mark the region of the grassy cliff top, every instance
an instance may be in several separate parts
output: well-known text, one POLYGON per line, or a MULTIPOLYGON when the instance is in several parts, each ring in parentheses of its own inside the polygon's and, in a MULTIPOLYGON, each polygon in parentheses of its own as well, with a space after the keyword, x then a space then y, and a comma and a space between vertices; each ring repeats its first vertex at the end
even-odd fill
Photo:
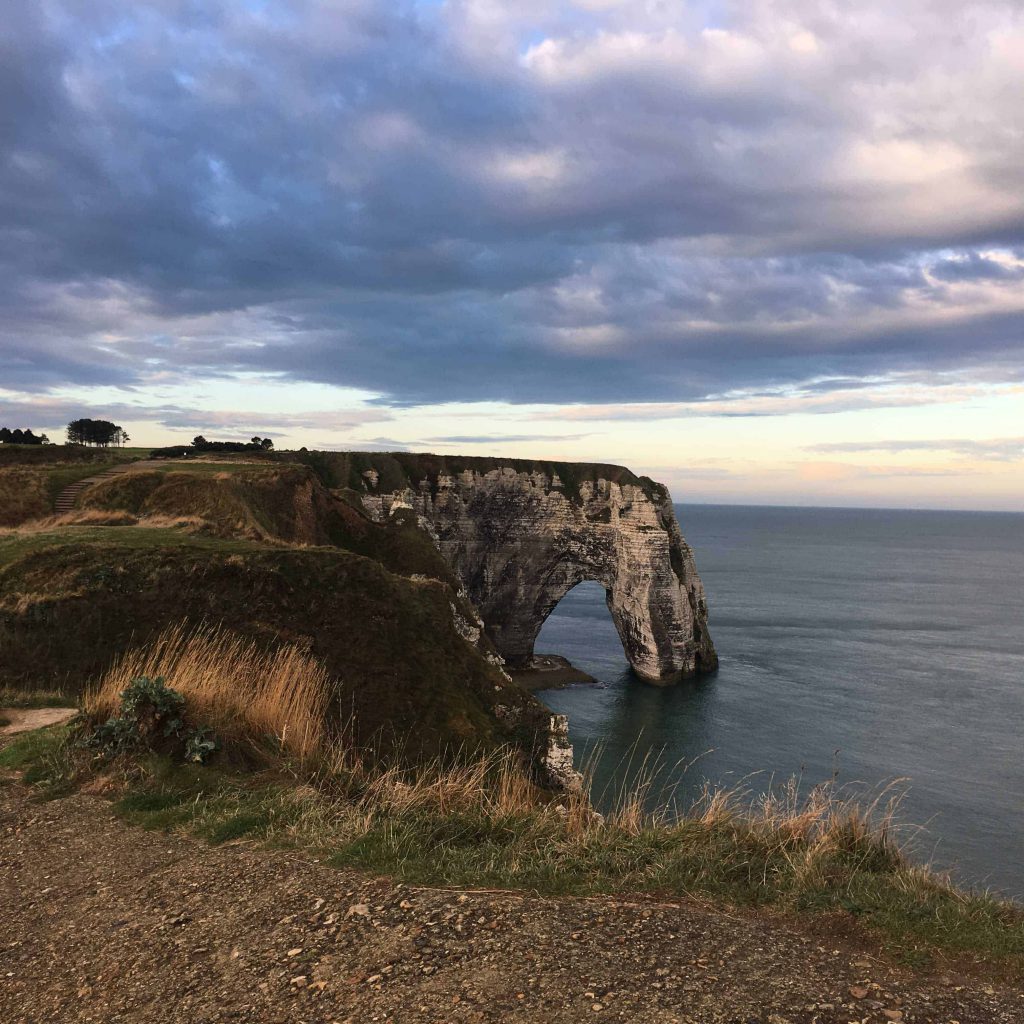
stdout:
POLYGON ((363 473, 373 469, 379 476, 378 490, 385 493, 418 486, 425 479, 436 490, 439 475, 457 476, 466 471, 484 474, 496 469, 509 468, 521 473, 540 473, 550 478, 557 476, 567 497, 578 497, 581 483, 602 480, 641 487, 650 497, 659 496, 664 489, 649 478, 636 475, 626 467, 610 464, 493 457, 462 456, 404 452, 281 452, 278 457, 292 461, 300 461, 312 467, 328 487, 346 487, 361 491, 366 489, 363 473))

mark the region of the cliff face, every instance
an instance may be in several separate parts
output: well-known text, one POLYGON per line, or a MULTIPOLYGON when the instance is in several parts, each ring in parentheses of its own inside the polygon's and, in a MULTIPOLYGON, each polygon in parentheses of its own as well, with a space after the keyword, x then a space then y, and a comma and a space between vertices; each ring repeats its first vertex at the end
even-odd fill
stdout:
POLYGON ((631 667, 646 680, 665 683, 714 668, 718 662, 708 630, 705 595, 691 552, 679 529, 666 488, 620 467, 476 459, 446 459, 434 456, 349 456, 348 483, 360 491, 364 507, 375 520, 384 521, 404 508, 414 511, 462 582, 483 619, 487 633, 510 667, 529 667, 540 627, 562 597, 579 582, 593 580, 605 587, 608 606, 631 667))

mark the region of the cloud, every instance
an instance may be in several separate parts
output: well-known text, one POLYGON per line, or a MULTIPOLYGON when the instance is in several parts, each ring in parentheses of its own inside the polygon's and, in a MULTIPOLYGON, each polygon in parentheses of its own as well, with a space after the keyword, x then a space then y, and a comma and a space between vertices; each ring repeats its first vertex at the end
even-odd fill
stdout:
POLYGON ((993 393, 1014 393, 1022 389, 1015 387, 992 388, 981 383, 951 383, 939 376, 920 376, 913 373, 884 380, 833 378, 810 381, 800 386, 758 391, 738 389, 692 402, 648 402, 601 404, 587 403, 554 407, 534 413, 535 420, 598 422, 631 421, 636 422, 708 417, 749 418, 774 416, 831 414, 862 410, 917 407, 939 403, 946 404, 966 402, 993 393))
POLYGON ((576 441, 595 435, 589 433, 567 434, 519 434, 497 435, 460 435, 437 437, 430 437, 423 439, 423 444, 441 444, 445 445, 460 444, 489 444, 539 442, 554 442, 558 443, 576 441))
POLYGON ((913 451, 946 453, 973 460, 996 461, 1024 461, 1024 437, 977 439, 884 440, 825 443, 808 447, 804 450, 822 453, 851 453, 874 452, 901 453, 913 451))
MULTIPOLYGON (((331 429, 337 431, 352 430, 370 423, 388 421, 394 417, 385 410, 372 408, 288 413, 243 410, 190 408, 176 405, 116 402, 102 402, 103 416, 127 422, 141 421, 154 422, 171 430, 249 434, 253 431, 265 432, 272 430, 285 432, 302 429, 331 429)), ((11 425, 41 425, 48 429, 58 429, 72 419, 89 413, 96 403, 43 396, 32 398, 6 397, 0 393, 0 423, 11 425)))
POLYGON ((0 112, 6 129, 0 181, 0 385, 30 394, 103 383, 147 395, 155 383, 251 374, 361 388, 390 406, 496 399, 520 403, 713 403, 725 392, 790 388, 805 405, 816 382, 897 379, 908 373, 963 372, 992 383, 1020 380, 1024 308, 1024 153, 1020 133, 1024 12, 1013 0, 972 3, 867 0, 854 6, 796 0, 704 5, 637 5, 595 0, 566 5, 457 0, 439 6, 406 0, 284 0, 277 4, 56 2, 10 11, 0 45, 0 112))

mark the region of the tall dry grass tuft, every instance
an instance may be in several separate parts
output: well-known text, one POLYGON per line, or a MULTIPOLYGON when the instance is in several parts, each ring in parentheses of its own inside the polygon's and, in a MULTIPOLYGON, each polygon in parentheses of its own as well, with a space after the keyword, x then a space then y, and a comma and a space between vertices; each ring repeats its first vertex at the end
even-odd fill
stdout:
POLYGON ((755 798, 746 788, 716 789, 707 786, 688 816, 706 829, 741 831, 758 840, 767 850, 784 858, 797 882, 809 882, 824 865, 846 857, 866 868, 890 870, 908 867, 899 833, 906 830, 896 823, 907 780, 895 780, 868 799, 858 793, 843 794, 833 782, 821 783, 805 794, 796 776, 781 787, 772 786, 755 798))
POLYGON ((272 737, 284 752, 306 763, 325 753, 329 744, 327 717, 332 691, 331 678, 321 663, 292 645, 267 652, 254 643, 220 629, 191 629, 181 624, 166 629, 152 644, 126 652, 84 697, 84 711, 95 721, 117 714, 120 693, 138 676, 161 677, 186 699, 187 714, 194 722, 210 727, 224 744, 257 749, 272 737))
POLYGON ((24 535, 47 532, 61 527, 72 526, 97 527, 102 526, 136 526, 139 518, 129 512, 117 510, 80 509, 61 514, 34 519, 16 528, 16 532, 24 535))
POLYGON ((530 778, 518 754, 506 748, 464 761, 451 762, 439 759, 411 770, 395 766, 366 773, 361 802, 365 808, 400 814, 428 810, 442 815, 456 813, 477 812, 496 818, 528 815, 542 808, 545 794, 530 778))

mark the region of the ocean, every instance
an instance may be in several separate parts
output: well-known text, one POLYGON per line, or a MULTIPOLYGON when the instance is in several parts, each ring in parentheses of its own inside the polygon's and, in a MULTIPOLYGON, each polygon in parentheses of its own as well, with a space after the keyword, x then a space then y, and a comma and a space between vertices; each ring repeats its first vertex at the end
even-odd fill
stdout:
POLYGON ((645 755, 664 765, 653 800, 672 795, 687 805, 706 782, 743 786, 756 793, 798 775, 805 787, 837 777, 839 785, 871 790, 902 779, 901 821, 924 827, 906 832, 915 858, 952 871, 954 878, 1019 898, 1024 896, 1024 515, 962 512, 681 505, 675 509, 707 590, 711 631, 722 664, 715 675, 662 689, 631 676, 598 583, 582 583, 563 599, 543 627, 535 650, 563 655, 599 680, 599 686, 577 686, 537 694, 554 711, 567 713, 578 762, 595 759, 596 793, 612 794, 645 755))

